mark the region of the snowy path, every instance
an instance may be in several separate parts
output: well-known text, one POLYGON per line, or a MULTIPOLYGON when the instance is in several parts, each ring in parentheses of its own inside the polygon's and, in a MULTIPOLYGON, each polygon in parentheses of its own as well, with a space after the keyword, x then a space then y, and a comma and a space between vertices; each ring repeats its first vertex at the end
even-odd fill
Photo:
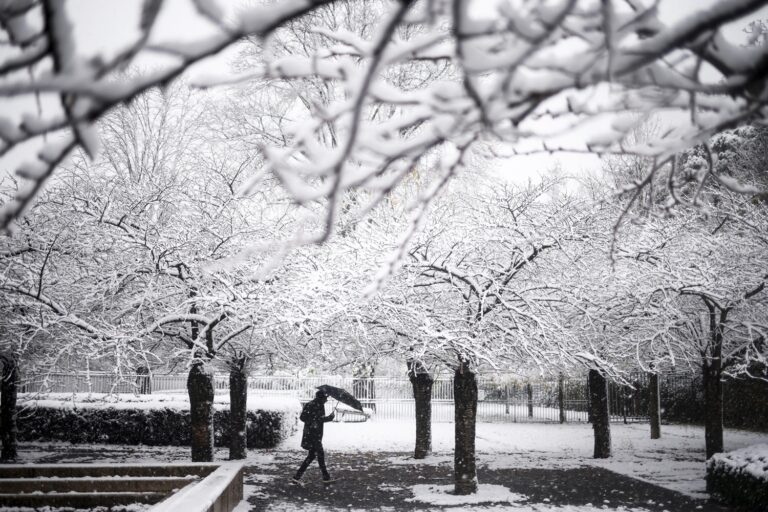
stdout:
MULTIPOLYGON (((379 510, 400 510, 385 505, 394 497, 400 500, 398 507, 411 510, 469 510, 523 512, 596 512, 600 510, 628 512, 663 511, 666 505, 648 502, 656 494, 610 474, 626 475, 695 498, 704 498, 704 454, 703 427, 663 425, 661 440, 649 440, 648 424, 612 424, 613 458, 605 460, 592 459, 592 430, 588 424, 477 424, 478 474, 482 493, 492 502, 481 505, 466 503, 446 493, 451 487, 453 455, 453 424, 439 423, 433 425, 433 455, 423 461, 414 461, 408 454, 413 450, 415 426, 410 422, 368 422, 363 423, 330 423, 325 427, 325 443, 330 467, 343 478, 336 490, 326 492, 318 482, 312 482, 302 499, 293 493, 287 480, 306 452, 299 448, 300 433, 296 433, 274 450, 250 450, 247 462, 246 495, 267 508, 241 503, 236 512, 256 510, 282 511, 307 510, 323 511, 352 510, 345 505, 340 509, 327 494, 349 492, 376 493, 382 500, 376 504, 379 510), (563 497, 563 492, 574 492, 581 484, 572 485, 573 479, 593 486, 610 485, 607 498, 573 505, 563 497), (645 496, 645 501, 630 505, 614 499, 625 493, 645 496), (533 501, 519 502, 507 487, 510 483, 533 501), (365 481, 364 475, 371 471, 377 472, 372 481, 365 481), (400 475, 398 485, 392 486, 393 475, 400 475), (560 504, 548 503, 550 493, 553 501, 560 499, 560 504), (451 505, 436 505, 454 499, 451 505), (607 469, 614 473, 599 473, 607 469)), ((72 445, 68 443, 21 443, 22 462, 155 462, 188 460, 190 448, 111 445, 72 445)), ((768 434, 727 430, 725 440, 727 451, 768 441, 768 434)), ((227 460, 227 449, 216 450, 216 460, 227 460)), ((668 510, 694 510, 697 506, 680 508, 679 503, 668 510)), ((665 498, 674 505, 675 498, 668 494, 665 498)), ((706 504, 705 510, 723 510, 706 504)))
MULTIPOLYGON (((704 427, 673 425, 663 425, 661 440, 650 440, 648 424, 611 424, 613 457, 604 461, 592 459, 593 441, 591 424, 501 424, 481 423, 477 425, 476 444, 479 465, 495 469, 563 469, 584 466, 597 466, 696 497, 706 497, 704 475, 704 427)), ((324 445, 329 452, 368 452, 373 451, 412 452, 415 438, 413 422, 367 422, 363 423, 332 423, 326 427, 324 445)), ((433 426, 433 456, 429 459, 433 463, 452 462, 453 438, 453 424, 436 422, 433 426)), ((726 430, 725 447, 728 451, 753 444, 768 442, 768 434, 731 430, 726 430)), ((300 432, 283 442, 278 449, 291 450, 299 449, 300 432)))

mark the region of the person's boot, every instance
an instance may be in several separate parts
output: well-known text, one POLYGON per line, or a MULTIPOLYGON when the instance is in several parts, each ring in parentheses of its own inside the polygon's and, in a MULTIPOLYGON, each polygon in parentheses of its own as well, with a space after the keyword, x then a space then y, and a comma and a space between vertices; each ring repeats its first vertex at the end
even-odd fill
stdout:
POLYGON ((305 486, 304 485, 300 478, 298 478, 295 476, 293 476, 290 480, 290 482, 294 485, 301 487, 305 486))
POLYGON ((338 479, 332 478, 329 476, 328 478, 324 478, 323 480, 323 484, 325 485, 329 485, 338 481, 336 480, 338 479))

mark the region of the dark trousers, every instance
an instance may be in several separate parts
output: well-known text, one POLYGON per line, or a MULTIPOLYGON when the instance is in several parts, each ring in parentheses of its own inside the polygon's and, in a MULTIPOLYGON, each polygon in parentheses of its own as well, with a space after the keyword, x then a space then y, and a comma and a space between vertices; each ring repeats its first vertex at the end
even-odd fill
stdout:
POLYGON ((323 479, 328 480, 330 477, 325 464, 323 445, 318 443, 309 450, 306 458, 298 469, 294 478, 299 479, 301 478, 303 474, 316 457, 323 476, 323 479))

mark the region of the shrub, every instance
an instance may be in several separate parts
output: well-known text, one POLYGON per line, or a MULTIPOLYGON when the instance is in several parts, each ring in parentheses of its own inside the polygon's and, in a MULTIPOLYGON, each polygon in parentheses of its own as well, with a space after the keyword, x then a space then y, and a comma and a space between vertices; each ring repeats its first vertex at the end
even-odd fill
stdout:
MULTIPOLYGON (((108 443, 112 444, 185 446, 190 444, 190 417, 188 404, 181 396, 167 395, 136 396, 130 395, 70 395, 50 396, 43 400, 29 401, 18 419, 19 441, 65 441, 73 443, 108 443)), ((248 405, 246 431, 248 448, 272 448, 296 431, 299 406, 298 400, 280 401, 270 400, 249 400, 248 405)), ((214 442, 216 446, 227 446, 229 439, 229 419, 230 415, 225 397, 216 396, 214 416, 214 442)))
POLYGON ((716 454, 707 461, 707 489, 715 499, 734 506, 742 507, 748 510, 768 510, 768 445, 762 444, 753 446, 727 453, 716 454))

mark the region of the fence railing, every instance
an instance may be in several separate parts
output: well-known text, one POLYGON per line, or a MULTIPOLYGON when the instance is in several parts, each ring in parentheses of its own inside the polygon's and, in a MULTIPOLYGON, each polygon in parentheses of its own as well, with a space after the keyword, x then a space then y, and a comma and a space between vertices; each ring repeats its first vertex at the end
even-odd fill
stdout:
MULTIPOLYGON (((560 422, 562 417, 567 422, 584 422, 588 420, 588 391, 586 378, 569 378, 533 381, 523 381, 505 376, 479 375, 478 380, 478 421, 491 422, 560 422)), ((248 379, 249 396, 296 398, 303 402, 310 400, 314 394, 316 385, 327 384, 347 389, 358 398, 374 419, 384 420, 413 418, 415 414, 412 386, 408 379, 387 377, 359 378, 336 376, 312 376, 308 377, 253 375, 248 379)), ((186 375, 119 375, 104 373, 53 373, 31 378, 21 387, 24 392, 71 393, 130 393, 141 394, 164 393, 186 393, 186 375)), ((639 376, 633 388, 611 384, 609 391, 609 409, 613 421, 647 421, 647 382, 639 376)), ((453 382, 449 375, 434 379, 432 394, 432 420, 438 422, 450 422, 454 420, 453 382)), ((215 391, 222 393, 229 389, 228 374, 217 374, 214 378, 215 391)))

